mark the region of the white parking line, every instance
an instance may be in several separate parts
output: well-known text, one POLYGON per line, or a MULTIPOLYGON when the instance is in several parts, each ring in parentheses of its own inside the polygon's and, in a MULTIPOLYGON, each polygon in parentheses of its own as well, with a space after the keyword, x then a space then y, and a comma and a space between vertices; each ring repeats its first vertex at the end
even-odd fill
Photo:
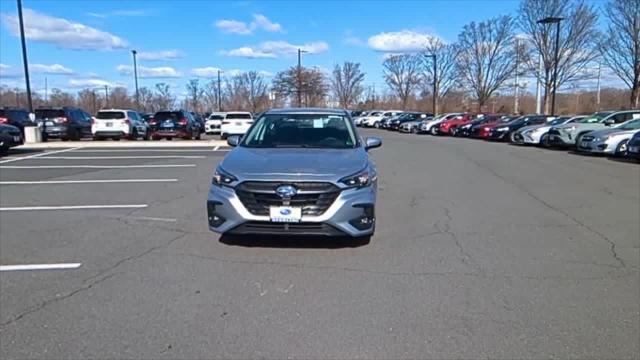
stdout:
POLYGON ((51 165, 29 166, 0 166, 0 169, 71 169, 76 168, 99 169, 112 169, 135 168, 177 168, 192 167, 196 167, 196 164, 158 164, 154 165, 51 165))
POLYGON ((81 184, 104 183, 145 183, 168 182, 177 182, 179 179, 105 179, 103 180, 70 180, 48 181, 0 181, 0 185, 33 185, 56 184, 81 184))
POLYGON ((79 263, 59 263, 55 264, 36 264, 14 265, 0 265, 0 271, 16 271, 39 270, 55 270, 74 269, 78 268, 83 264, 79 263))
MULTIPOLYGON (((210 148, 202 149, 115 149, 111 150, 101 149, 95 149, 93 150, 84 148, 86 149, 78 150, 75 152, 79 152, 94 153, 92 152, 101 153, 112 153, 123 152, 127 153, 132 152, 177 152, 175 153, 182 152, 208 152, 212 151, 210 148)), ((224 148, 226 149, 214 150, 213 151, 229 151, 229 149, 224 148)))
POLYGON ((0 161, 0 165, 1 164, 17 161, 30 159, 48 155, 53 154, 67 152, 79 149, 79 147, 75 147, 75 148, 66 149, 47 152, 44 152, 32 155, 22 157, 18 157, 0 161))
POLYGON ((0 207, 0 211, 30 211, 53 210, 73 210, 96 209, 116 209, 139 208, 145 208, 149 206, 146 204, 129 204, 125 205, 83 205, 61 206, 44 206, 22 207, 0 207))
POLYGON ((218 151, 220 147, 221 146, 215 146, 213 150, 214 151, 218 151))
POLYGON ((166 218, 148 217, 129 217, 129 219, 135 220, 152 221, 171 222, 176 222, 177 220, 178 219, 170 218, 166 218))
POLYGON ((62 156, 50 156, 42 157, 42 159, 70 160, 101 160, 124 159, 203 159, 207 157, 203 156, 187 156, 169 155, 164 156, 118 156, 90 157, 80 156, 76 157, 62 156))

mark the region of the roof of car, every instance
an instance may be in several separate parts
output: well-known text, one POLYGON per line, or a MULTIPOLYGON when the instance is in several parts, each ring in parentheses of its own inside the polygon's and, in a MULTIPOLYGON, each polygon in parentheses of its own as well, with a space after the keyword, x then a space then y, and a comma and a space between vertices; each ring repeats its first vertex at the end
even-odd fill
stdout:
POLYGON ((272 109, 265 112, 264 114, 318 114, 316 113, 324 114, 345 115, 349 113, 345 110, 341 109, 321 108, 283 108, 279 109, 272 109))

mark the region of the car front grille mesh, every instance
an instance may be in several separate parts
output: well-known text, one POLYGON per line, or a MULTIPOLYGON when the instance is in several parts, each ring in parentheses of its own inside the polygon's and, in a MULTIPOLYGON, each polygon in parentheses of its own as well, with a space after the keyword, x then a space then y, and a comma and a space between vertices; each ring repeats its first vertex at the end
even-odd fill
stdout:
POLYGON ((302 215, 315 216, 322 215, 333 203, 340 193, 340 188, 330 183, 322 182, 272 182, 250 181, 239 184, 235 190, 238 197, 248 211, 255 215, 269 215, 271 206, 277 206, 288 205, 302 208, 302 215), (282 185, 291 185, 297 189, 298 193, 289 199, 283 199, 276 192, 276 188, 282 185))

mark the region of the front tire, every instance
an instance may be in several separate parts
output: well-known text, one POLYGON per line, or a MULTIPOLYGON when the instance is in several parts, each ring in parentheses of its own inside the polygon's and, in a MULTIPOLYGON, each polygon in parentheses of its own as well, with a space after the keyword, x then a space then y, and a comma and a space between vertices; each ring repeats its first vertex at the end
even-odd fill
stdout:
POLYGON ((616 148, 614 155, 617 157, 626 157, 627 155, 627 146, 628 140, 624 140, 620 142, 616 148))
POLYGON ((380 128, 380 123, 379 122, 375 122, 374 125, 375 128, 378 129, 380 128))
POLYGON ((432 126, 429 132, 430 132, 431 135, 436 136, 438 133, 437 128, 434 126, 432 126))
POLYGON ((550 138, 548 133, 542 134, 539 145, 546 148, 550 148, 551 146, 550 138))
POLYGON ((412 127, 410 132, 413 134, 417 134, 418 133, 418 129, 414 127, 413 129, 412 127))

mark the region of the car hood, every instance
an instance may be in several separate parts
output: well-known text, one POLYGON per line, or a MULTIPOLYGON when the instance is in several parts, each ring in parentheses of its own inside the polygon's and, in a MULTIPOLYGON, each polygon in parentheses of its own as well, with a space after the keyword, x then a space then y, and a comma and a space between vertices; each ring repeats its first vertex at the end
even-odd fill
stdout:
POLYGON ((258 148, 236 147, 221 161, 221 166, 224 170, 240 179, 271 180, 315 180, 336 181, 346 176, 351 175, 365 168, 368 164, 368 154, 363 148, 349 149, 285 148, 258 148))
POLYGON ((591 135, 595 137, 601 137, 612 134, 619 135, 628 135, 626 134, 632 135, 639 130, 625 130, 614 128, 608 128, 606 129, 600 130, 589 133, 589 135, 591 135))
POLYGON ((531 130, 533 130, 542 129, 546 127, 547 128, 546 130, 550 129, 551 126, 549 125, 530 125, 532 126, 527 126, 520 128, 522 129, 517 130, 521 133, 531 130))

